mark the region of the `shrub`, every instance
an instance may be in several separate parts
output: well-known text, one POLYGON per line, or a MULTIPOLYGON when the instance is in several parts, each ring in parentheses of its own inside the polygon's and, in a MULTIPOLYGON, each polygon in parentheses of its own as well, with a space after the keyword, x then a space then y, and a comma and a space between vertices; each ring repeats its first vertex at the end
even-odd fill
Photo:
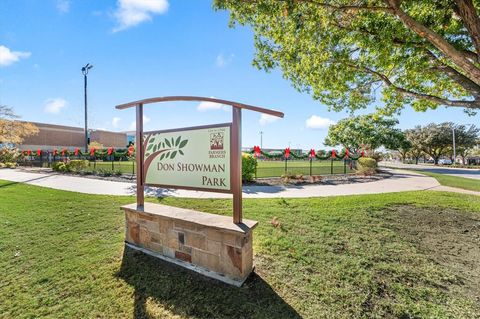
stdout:
POLYGON ((66 164, 63 162, 54 162, 52 166, 52 170, 58 172, 68 172, 68 168, 66 164))
POLYGON ((0 162, 3 163, 15 163, 19 157, 21 155, 16 148, 2 147, 0 149, 0 162))
POLYGON ((3 164, 6 166, 4 167, 9 168, 16 168, 17 164, 16 162, 7 162, 3 164))
POLYGON ((358 166, 357 173, 367 175, 375 174, 377 166, 377 162, 374 158, 364 157, 363 157, 358 159, 358 166))
POLYGON ((0 168, 5 168, 6 166, 6 164, 1 162, 0 163, 0 168))
POLYGON ((88 167, 88 163, 90 163, 86 160, 71 160, 66 164, 68 171, 75 172, 79 172, 86 169, 88 167))
POLYGON ((253 155, 245 153, 243 153, 242 156, 242 181, 247 182, 249 182, 253 180, 255 176, 255 173, 257 165, 257 160, 253 155))
POLYGON ((98 169, 96 172, 96 174, 100 176, 107 177, 112 176, 112 172, 111 170, 103 169, 98 169))

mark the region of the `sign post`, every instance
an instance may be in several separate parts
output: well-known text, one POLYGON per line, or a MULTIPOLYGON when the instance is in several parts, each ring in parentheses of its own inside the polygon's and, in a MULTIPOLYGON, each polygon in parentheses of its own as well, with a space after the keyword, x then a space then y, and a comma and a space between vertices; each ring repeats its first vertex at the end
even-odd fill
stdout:
POLYGON ((117 109, 136 108, 136 173, 137 185, 136 203, 122 207, 126 217, 126 246, 174 263, 225 282, 239 286, 244 282, 253 269, 252 231, 258 223, 254 221, 243 219, 242 212, 242 154, 241 150, 242 122, 242 108, 283 118, 283 113, 276 111, 231 101, 205 97, 183 96, 170 96, 140 100, 116 106, 117 109), (143 132, 143 106, 148 104, 169 101, 207 101, 232 106, 232 122, 212 125, 148 132, 143 132), (144 186, 205 191, 233 194, 233 222, 228 217, 144 202, 144 186))

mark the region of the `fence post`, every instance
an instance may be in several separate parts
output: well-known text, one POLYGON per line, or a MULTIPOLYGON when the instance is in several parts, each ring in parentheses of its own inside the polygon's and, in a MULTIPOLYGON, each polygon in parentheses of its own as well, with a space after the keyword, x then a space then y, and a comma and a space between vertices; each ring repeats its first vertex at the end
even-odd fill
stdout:
POLYGON ((258 166, 258 162, 256 162, 255 165, 255 179, 257 179, 257 172, 258 166))
POLYGON ((112 171, 114 171, 114 157, 112 157, 112 171))
POLYGON ((285 175, 287 175, 287 169, 288 171, 287 164, 288 159, 286 156, 285 158, 285 175))
POLYGON ((312 157, 310 157, 310 176, 312 176, 312 157))
POLYGON ((344 157, 344 174, 346 174, 346 160, 344 157))
POLYGON ((333 176, 333 157, 331 157, 331 173, 333 176))
POLYGON ((132 168, 132 176, 136 175, 135 174, 135 161, 131 162, 133 163, 132 168))

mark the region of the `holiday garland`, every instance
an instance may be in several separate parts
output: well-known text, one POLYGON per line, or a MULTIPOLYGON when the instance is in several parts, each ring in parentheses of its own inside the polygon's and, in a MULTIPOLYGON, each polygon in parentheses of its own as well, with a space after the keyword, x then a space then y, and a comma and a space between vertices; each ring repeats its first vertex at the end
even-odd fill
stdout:
POLYGON ((296 154, 291 152, 290 148, 287 148, 284 150, 275 154, 266 153, 261 150, 259 146, 254 146, 252 150, 246 152, 252 154, 256 157, 262 156, 269 159, 288 159, 292 158, 297 159, 313 159, 315 158, 319 160, 336 159, 342 160, 343 159, 349 159, 356 160, 359 158, 364 156, 364 150, 359 154, 355 154, 351 153, 348 149, 343 150, 343 152, 338 154, 336 150, 325 151, 323 150, 316 151, 312 149, 306 154, 296 154))
POLYGON ((88 156, 98 158, 104 158, 108 156, 119 157, 128 157, 130 158, 135 156, 135 150, 133 146, 131 146, 127 149, 123 149, 115 150, 112 146, 107 149, 103 149, 91 148, 88 152, 84 152, 78 148, 76 148, 72 151, 65 148, 59 150, 57 149, 53 149, 49 151, 38 149, 34 152, 31 150, 26 150, 20 151, 21 155, 25 156, 34 157, 40 157, 44 155, 52 154, 54 157, 59 156, 63 157, 72 156, 88 156))

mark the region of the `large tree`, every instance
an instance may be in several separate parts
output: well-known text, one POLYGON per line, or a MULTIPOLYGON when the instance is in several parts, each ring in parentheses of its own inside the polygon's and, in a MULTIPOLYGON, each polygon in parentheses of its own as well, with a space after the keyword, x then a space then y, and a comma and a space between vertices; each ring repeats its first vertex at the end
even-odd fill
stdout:
POLYGON ((342 146, 356 152, 361 149, 369 150, 373 151, 382 146, 388 149, 392 149, 396 150, 403 146, 405 139, 401 130, 395 127, 399 122, 395 119, 387 118, 374 114, 354 116, 340 120, 338 123, 329 127, 328 134, 325 140, 325 145, 332 146, 342 146))
POLYGON ((421 126, 415 126, 414 128, 405 130, 404 132, 406 139, 410 142, 411 146, 409 153, 411 157, 415 159, 415 164, 418 164, 418 162, 421 156, 424 155, 423 144, 423 138, 424 134, 421 126))
POLYGON ((256 54, 254 60, 254 66, 268 71, 278 67, 299 91, 311 92, 314 98, 336 110, 347 109, 353 110, 365 107, 378 98, 377 89, 381 88, 382 98, 385 103, 381 111, 391 114, 408 104, 417 110, 424 110, 441 105, 464 108, 468 113, 480 109, 480 19, 478 14, 480 0, 291 0, 214 0, 214 8, 230 10, 232 26, 236 23, 252 26, 255 34, 256 54))
MULTIPOLYGON (((462 163, 465 164, 467 155, 469 155, 473 150, 474 146, 476 146, 478 141, 480 129, 473 125, 468 127, 465 125, 456 125, 453 127, 455 130, 456 154, 462 158, 462 163)), ((454 161, 457 159, 453 159, 454 161)))
POLYGON ((23 142, 24 138, 38 133, 38 128, 34 125, 30 123, 17 121, 18 117, 13 111, 11 107, 0 105, 0 144, 6 145, 13 144, 19 144, 23 142))

